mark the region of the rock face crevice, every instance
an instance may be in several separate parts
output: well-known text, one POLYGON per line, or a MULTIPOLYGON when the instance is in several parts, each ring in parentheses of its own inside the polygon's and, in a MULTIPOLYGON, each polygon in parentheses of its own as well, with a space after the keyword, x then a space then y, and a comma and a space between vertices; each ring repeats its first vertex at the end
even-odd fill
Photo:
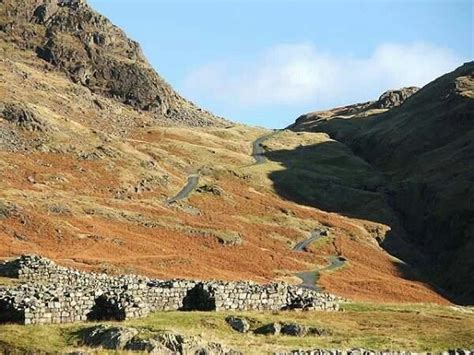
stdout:
POLYGON ((237 310, 241 311, 254 310, 268 310, 299 309, 333 311, 338 310, 341 299, 337 296, 301 288, 283 283, 259 284, 244 281, 234 282, 187 280, 154 280, 134 275, 113 276, 82 272, 62 267, 47 259, 35 256, 23 256, 0 265, 0 276, 16 278, 23 283, 14 287, 0 287, 0 321, 27 324, 53 324, 92 320, 123 320, 145 316, 154 311, 186 310, 214 311, 237 310), (300 303, 300 299, 305 299, 305 304, 300 303))

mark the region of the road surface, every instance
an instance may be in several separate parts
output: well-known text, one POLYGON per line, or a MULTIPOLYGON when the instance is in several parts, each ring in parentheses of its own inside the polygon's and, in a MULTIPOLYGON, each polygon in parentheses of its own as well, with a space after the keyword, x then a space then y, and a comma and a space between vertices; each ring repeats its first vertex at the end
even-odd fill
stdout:
POLYGON ((265 150, 262 145, 263 142, 274 135, 281 130, 276 130, 274 131, 266 134, 258 138, 253 142, 252 147, 252 156, 255 160, 255 164, 261 164, 265 162, 266 162, 265 151, 265 150))
POLYGON ((188 179, 186 184, 175 196, 171 198, 167 201, 168 203, 169 204, 182 200, 188 197, 191 192, 195 189, 199 181, 199 175, 197 174, 193 174, 188 176, 188 179))
MULTIPOLYGON (((340 256, 331 256, 329 259, 329 264, 323 268, 310 271, 306 271, 297 273, 294 275, 302 280, 302 283, 297 286, 318 291, 323 291, 317 284, 321 272, 326 271, 333 270, 343 266, 346 260, 340 256)), ((304 252, 309 245, 313 242, 323 237, 328 235, 326 231, 314 230, 310 233, 310 237, 304 240, 297 243, 293 248, 294 251, 304 252)))
POLYGON ((294 251, 306 251, 306 249, 310 244, 319 239, 325 236, 327 236, 327 232, 325 231, 318 230, 315 230, 311 231, 310 236, 309 238, 304 240, 297 243, 293 248, 294 251))

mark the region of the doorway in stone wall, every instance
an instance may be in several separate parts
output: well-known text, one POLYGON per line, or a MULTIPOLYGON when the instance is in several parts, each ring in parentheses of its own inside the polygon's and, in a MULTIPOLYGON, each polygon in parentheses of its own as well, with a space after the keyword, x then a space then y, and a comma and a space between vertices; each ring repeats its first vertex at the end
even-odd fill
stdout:
POLYGON ((216 311, 216 304, 215 295, 214 291, 210 289, 202 283, 198 283, 195 287, 189 290, 183 300, 183 306, 181 310, 188 311, 216 311))

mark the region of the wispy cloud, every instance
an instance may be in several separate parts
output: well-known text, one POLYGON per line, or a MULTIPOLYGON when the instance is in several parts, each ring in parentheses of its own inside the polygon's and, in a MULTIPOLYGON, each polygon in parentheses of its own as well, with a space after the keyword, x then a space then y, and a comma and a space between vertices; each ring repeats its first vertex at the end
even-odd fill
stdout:
POLYGON ((311 103, 323 105, 330 102, 350 102, 361 97, 374 97, 387 89, 413 85, 422 86, 442 74, 449 71, 462 64, 462 59, 450 50, 427 43, 398 44, 388 43, 380 45, 368 56, 361 58, 350 56, 343 57, 321 51, 311 43, 298 43, 277 45, 262 52, 252 58, 227 60, 211 63, 201 67, 189 74, 185 81, 185 91, 195 97, 248 107, 271 105, 294 105, 311 103))

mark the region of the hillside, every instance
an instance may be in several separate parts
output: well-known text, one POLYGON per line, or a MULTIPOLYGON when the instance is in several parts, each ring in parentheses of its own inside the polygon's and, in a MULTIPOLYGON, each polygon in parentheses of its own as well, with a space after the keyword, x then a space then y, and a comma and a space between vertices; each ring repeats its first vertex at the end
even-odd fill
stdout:
POLYGON ((364 214, 345 216, 329 204, 313 208, 281 197, 281 188, 273 182, 273 177, 286 171, 285 163, 273 161, 276 150, 291 151, 302 144, 310 146, 324 141, 328 160, 347 162, 347 168, 326 166, 328 175, 335 169, 345 174, 353 167, 360 171, 355 184, 380 185, 383 177, 349 151, 345 146, 320 133, 275 132, 228 122, 198 108, 181 97, 155 73, 141 53, 137 44, 127 38, 124 33, 84 3, 74 1, 59 7, 54 1, 5 1, 1 4, 0 123, 0 257, 7 258, 26 253, 35 253, 75 268, 113 273, 135 273, 164 278, 176 277, 210 279, 302 282, 300 272, 306 272, 310 284, 352 299, 391 302, 421 302, 448 303, 447 299, 425 282, 411 266, 387 253, 376 243, 388 235, 390 222, 396 218, 380 194, 368 194, 349 189, 362 198, 367 211, 382 210, 383 221, 364 214), (252 158, 252 147, 259 136, 264 138, 269 160, 252 158), (320 233, 317 241, 300 251, 292 249, 315 233, 320 233))
POLYGON ((0 0, 0 277, 0 353, 121 353, 130 350, 163 353, 205 353, 214 354, 311 353, 344 351, 356 355, 367 349, 370 354, 453 350, 449 353, 465 353, 473 347, 474 312, 460 304, 474 305, 473 273, 474 227, 474 62, 469 63, 421 88, 410 87, 387 91, 374 101, 305 114, 287 129, 271 130, 234 123, 204 110, 177 93, 150 65, 135 41, 82 0, 0 0), (113 341, 94 338, 101 329, 109 331, 113 341))
MULTIPOLYGON (((360 159, 370 166, 376 176, 380 176, 386 182, 377 189, 384 197, 404 229, 403 238, 417 247, 421 256, 412 258, 401 248, 396 250, 398 256, 405 260, 422 265, 435 282, 463 302, 474 303, 473 283, 465 280, 474 280, 474 265, 470 256, 474 250, 474 192, 473 188, 474 174, 474 62, 470 62, 432 82, 407 98, 402 104, 388 110, 381 108, 380 101, 350 106, 328 111, 312 113, 301 116, 290 129, 296 131, 306 131, 323 132, 345 145, 360 159)), ((387 245, 388 249, 394 251, 395 245, 387 245)), ((369 186, 365 186, 364 190, 374 190, 369 186)), ((358 213, 353 209, 344 213, 358 213)), ((315 146, 311 151, 319 148, 315 146)))

